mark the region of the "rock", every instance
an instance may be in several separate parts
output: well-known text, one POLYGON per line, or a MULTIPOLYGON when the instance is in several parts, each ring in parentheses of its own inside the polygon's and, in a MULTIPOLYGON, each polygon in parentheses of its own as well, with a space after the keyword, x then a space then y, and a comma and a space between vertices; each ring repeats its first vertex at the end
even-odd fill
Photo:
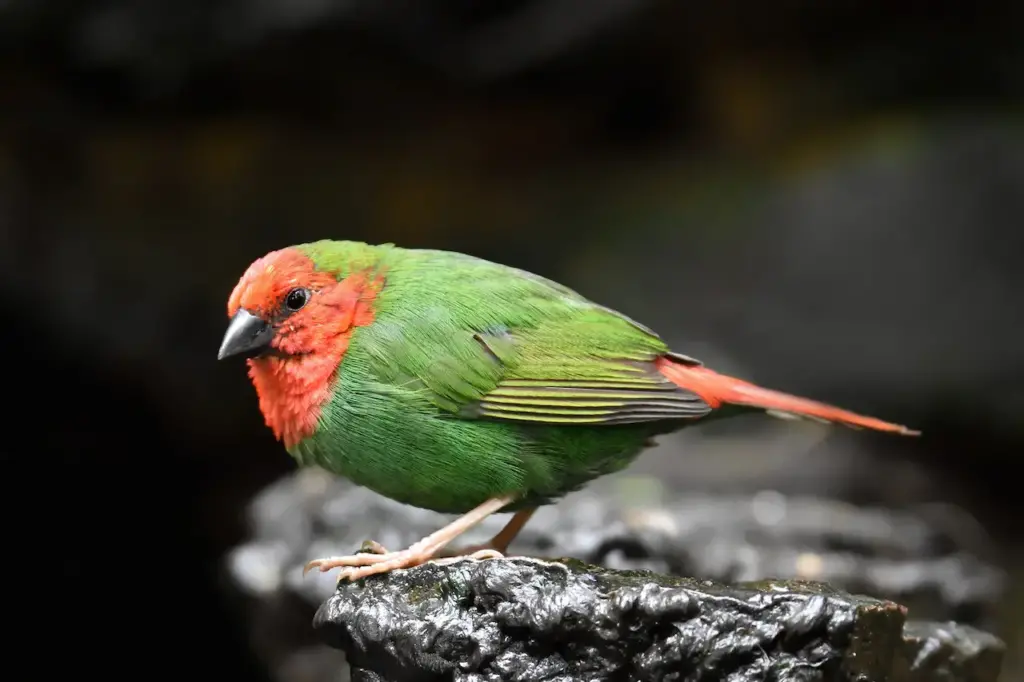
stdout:
MULTIPOLYGON (((870 594, 912 606, 919 617, 956 620, 987 627, 1004 590, 1004 574, 978 556, 988 552, 983 533, 957 510, 906 512, 858 507, 837 501, 764 492, 754 495, 667 494, 654 479, 611 477, 538 512, 510 549, 516 555, 541 556, 556 553, 614 569, 646 569, 729 582, 757 580, 768 576, 820 580, 849 591, 870 594)), ((406 506, 315 470, 305 470, 269 486, 250 506, 253 540, 235 549, 228 562, 235 582, 247 592, 258 597, 283 592, 301 595, 311 606, 319 603, 334 590, 332 577, 302 577, 300 567, 311 557, 355 550, 367 538, 389 547, 404 547, 442 526, 452 517, 406 506)), ((462 538, 465 543, 484 541, 503 526, 505 516, 492 517, 462 538)))
POLYGON ((909 679, 931 682, 952 682, 957 679, 969 682, 979 682, 997 679, 999 673, 1005 647, 1001 641, 990 634, 969 626, 955 623, 918 622, 908 622, 904 629, 904 660, 908 663, 909 679))
POLYGON ((906 608, 893 602, 847 594, 821 583, 767 581, 729 586, 715 582, 663 576, 649 572, 611 571, 572 560, 553 562, 526 558, 483 561, 464 560, 443 566, 431 564, 341 585, 318 611, 313 623, 327 644, 345 651, 354 680, 413 682, 417 680, 656 680, 677 679, 710 680, 945 680, 996 681, 1004 648, 997 638, 967 627, 905 623, 906 608))
MULTIPOLYGON (((1004 575, 984 559, 991 548, 974 521, 954 508, 925 508, 903 512, 859 507, 833 500, 786 496, 767 491, 754 495, 671 494, 654 478, 609 477, 537 513, 511 548, 514 554, 533 556, 563 555, 617 570, 650 570, 728 583, 759 580, 768 577, 814 579, 852 593, 867 594, 906 605, 915 619, 951 620, 985 629, 994 629, 997 606, 1004 596, 1004 575)), ((241 597, 239 611, 257 650, 278 680, 295 680, 293 671, 302 669, 304 679, 333 682, 343 659, 340 652, 324 648, 307 626, 317 606, 335 592, 334 574, 301 575, 301 565, 311 557, 354 550, 366 539, 374 539, 389 547, 404 547, 444 524, 450 517, 402 505, 310 468, 280 479, 254 498, 249 509, 252 538, 227 556, 228 582, 241 597)), ((496 516, 465 536, 466 543, 484 540, 507 520, 496 516)))

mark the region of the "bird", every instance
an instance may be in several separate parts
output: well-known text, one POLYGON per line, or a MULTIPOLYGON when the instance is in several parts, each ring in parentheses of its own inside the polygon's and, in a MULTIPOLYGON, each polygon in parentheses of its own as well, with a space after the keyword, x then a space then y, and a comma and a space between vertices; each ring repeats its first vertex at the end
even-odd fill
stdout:
POLYGON ((781 417, 805 419, 910 436, 921 432, 716 372, 694 358, 671 349, 654 330, 563 285, 531 272, 459 252, 326 239, 273 250, 250 263, 228 296, 228 323, 217 357, 244 356, 264 421, 298 466, 315 466, 401 503, 459 517, 403 550, 389 551, 371 539, 356 554, 312 559, 302 571, 339 569, 338 583, 435 561, 500 559, 534 512, 600 477, 622 470, 661 435, 701 423, 758 411, 781 417), (492 540, 443 556, 443 550, 465 532, 497 512, 513 514, 492 540))

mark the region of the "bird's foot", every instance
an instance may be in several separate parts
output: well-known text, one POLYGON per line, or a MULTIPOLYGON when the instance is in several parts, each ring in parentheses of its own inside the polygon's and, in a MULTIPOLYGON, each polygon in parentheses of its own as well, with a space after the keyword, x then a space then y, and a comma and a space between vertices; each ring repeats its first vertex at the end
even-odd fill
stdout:
POLYGON ((439 565, 447 565, 465 559, 480 560, 505 558, 502 553, 494 549, 488 548, 476 550, 471 553, 462 553, 450 556, 446 556, 442 558, 437 558, 430 561, 439 565))
POLYGON ((365 540, 361 546, 357 553, 381 554, 381 555, 390 553, 381 544, 373 540, 365 540))
POLYGON ((496 555, 494 558, 502 558, 507 550, 507 548, 502 548, 497 546, 491 542, 455 547, 444 547, 437 555, 439 559, 457 559, 469 556, 479 558, 489 558, 485 556, 489 553, 496 555))
MULTIPOLYGON (((315 568, 324 573, 339 567, 338 583, 346 579, 354 581, 367 576, 402 568, 409 568, 427 562, 433 555, 428 551, 414 546, 402 551, 378 553, 374 551, 366 551, 366 543, 358 553, 346 556, 330 557, 312 560, 305 565, 303 571, 304 575, 315 568)), ((378 546, 371 549, 384 549, 378 546)))
MULTIPOLYGON (((303 575, 314 568, 323 573, 339 567, 338 583, 345 579, 353 581, 375 574, 386 573, 396 569, 414 567, 435 559, 441 550, 462 533, 515 500, 516 495, 508 495, 487 500, 446 526, 399 552, 387 552, 383 546, 373 541, 365 541, 358 553, 349 556, 333 557, 312 560, 304 566, 303 575)), ((501 558, 503 550, 534 511, 519 511, 505 529, 483 547, 475 547, 441 561, 447 563, 463 558, 478 559, 501 558)))
POLYGON ((303 569, 304 575, 315 568, 322 572, 327 572, 335 568, 341 568, 338 577, 339 583, 343 580, 355 581, 374 574, 385 573, 402 568, 411 568, 432 561, 440 565, 446 565, 466 558, 477 560, 502 558, 503 554, 493 549, 481 549, 469 554, 464 554, 438 559, 434 558, 437 552, 427 547, 418 547, 414 545, 408 549, 395 552, 388 552, 380 545, 372 540, 363 543, 358 553, 352 555, 317 559, 308 562, 303 569))

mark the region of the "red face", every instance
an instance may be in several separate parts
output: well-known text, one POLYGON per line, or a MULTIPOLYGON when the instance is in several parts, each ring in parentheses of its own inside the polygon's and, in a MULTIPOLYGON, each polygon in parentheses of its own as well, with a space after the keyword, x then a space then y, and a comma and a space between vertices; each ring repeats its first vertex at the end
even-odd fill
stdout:
POLYGON ((236 354, 290 356, 314 352, 317 348, 318 332, 323 326, 333 327, 339 313, 338 305, 345 296, 345 288, 332 274, 316 270, 312 261, 296 249, 288 248, 272 252, 252 263, 243 275, 229 298, 228 313, 232 320, 219 354, 221 358, 236 354))
POLYGON ((255 385, 264 417, 276 436, 290 447, 316 429, 320 408, 331 396, 332 384, 345 354, 354 328, 373 323, 373 298, 383 285, 383 279, 364 272, 355 272, 339 281, 334 274, 318 270, 309 258, 293 247, 272 252, 254 262, 243 275, 228 299, 228 313, 231 319, 217 358, 243 354, 249 356, 249 373, 255 385))

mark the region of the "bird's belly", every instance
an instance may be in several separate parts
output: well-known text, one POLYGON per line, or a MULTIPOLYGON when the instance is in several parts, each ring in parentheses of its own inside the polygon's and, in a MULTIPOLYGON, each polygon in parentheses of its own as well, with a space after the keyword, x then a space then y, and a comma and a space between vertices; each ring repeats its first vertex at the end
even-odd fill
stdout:
POLYGON ((530 484, 520 456, 521 443, 514 433, 483 424, 411 415, 405 419, 387 422, 374 427, 364 423, 360 428, 320 431, 293 448, 293 455, 304 465, 318 466, 387 497, 406 504, 445 513, 464 513, 493 497, 526 490, 530 484))
POLYGON ((506 511, 549 504, 597 477, 623 469, 643 448, 649 434, 643 429, 608 427, 587 428, 573 427, 526 428, 501 422, 446 419, 413 414, 403 421, 395 421, 379 428, 350 428, 341 432, 321 431, 297 446, 293 454, 304 465, 316 465, 399 502, 443 513, 463 513, 494 497, 514 493, 522 497, 506 511))

